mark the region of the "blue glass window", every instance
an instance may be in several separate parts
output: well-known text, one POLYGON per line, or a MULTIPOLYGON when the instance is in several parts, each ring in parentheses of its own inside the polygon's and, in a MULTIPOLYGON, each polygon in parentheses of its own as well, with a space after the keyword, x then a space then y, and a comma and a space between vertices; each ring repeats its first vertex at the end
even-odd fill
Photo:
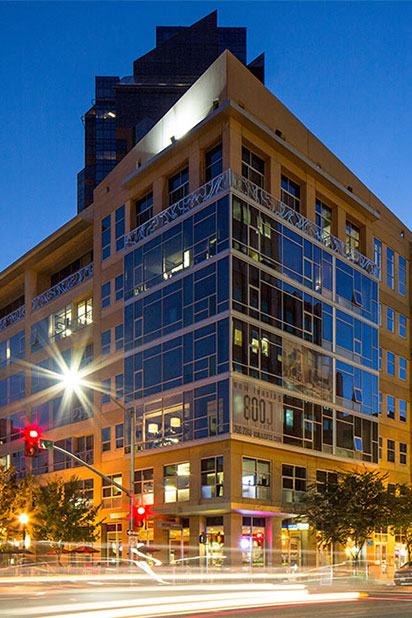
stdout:
POLYGON ((218 262, 196 271, 195 275, 190 275, 181 280, 171 283, 154 293, 146 296, 143 301, 138 299, 133 305, 125 308, 126 349, 128 350, 159 337, 227 310, 229 289, 228 282, 229 259, 225 258, 218 262), (217 272, 219 280, 215 281, 217 272))
POLYGON ((392 395, 387 395, 387 417, 393 419, 395 419, 395 399, 392 395))
POLYGON ((111 216, 109 215, 102 219, 101 228, 102 255, 102 260, 107 259, 111 254, 111 216))
POLYGON ((402 422, 407 422, 407 402, 404 400, 399 400, 399 420, 402 422))
POLYGON ((124 378, 123 374, 119 374, 115 376, 115 398, 117 399, 121 399, 123 398, 124 390, 124 378))
POLYGON ((124 248, 125 221, 125 206, 123 205, 115 210, 115 230, 116 252, 117 252, 124 248))
POLYGON ((395 356, 392 352, 388 351, 387 352, 387 368, 386 370, 388 375, 390 375, 394 376, 395 374, 395 356))
POLYGON ((399 314, 399 324, 398 322, 399 330, 399 336, 403 337, 401 338, 406 338, 406 317, 404 316, 405 315, 399 314))
POLYGON ((205 207, 183 222, 168 227, 166 231, 125 256, 124 268, 125 280, 125 299, 130 298, 181 273, 181 271, 210 258, 228 248, 228 236, 229 212, 228 208, 229 200, 227 196, 205 207))
POLYGON ((124 342, 124 329, 123 324, 120 324, 115 327, 115 351, 121 350, 123 348, 124 342))
POLYGON ((108 281, 102 285, 101 292, 101 303, 102 309, 107 307, 110 306, 111 302, 111 282, 110 280, 108 281))
POLYGON ((189 171, 188 167, 186 167, 173 176, 168 179, 169 206, 177 202, 187 195, 189 191, 189 171))
POLYGON ((101 338, 101 352, 102 356, 110 354, 111 350, 111 331, 110 329, 103 332, 102 331, 101 338))
POLYGON ((399 378, 402 380, 406 380, 407 378, 407 362, 405 358, 399 357, 399 378))
POLYGON ((338 399, 345 406, 366 414, 378 416, 378 382, 377 377, 364 370, 337 360, 336 365, 336 394, 338 399))
POLYGON ((398 260, 398 291, 401 295, 405 296, 406 294, 406 261, 403 257, 399 256, 398 260))
POLYGON ((49 338, 49 317, 46 317, 32 325, 31 330, 31 340, 30 342, 32 351, 36 351, 42 348, 48 344, 49 338))
POLYGON ((391 248, 387 247, 386 250, 386 280, 387 286, 391 288, 392 289, 394 289, 394 252, 391 248))
POLYGON ((395 330, 395 314, 393 310, 391 308, 387 307, 386 312, 386 327, 390 332, 394 332, 395 330))
POLYGON ((26 372, 22 371, 0 381, 0 406, 6 405, 13 402, 21 399, 25 397, 25 373, 26 372))
POLYGON ((382 245, 381 241, 376 238, 373 239, 374 261, 378 270, 378 276, 380 280, 381 278, 382 260, 382 245))
POLYGON ((115 303, 123 298, 123 273, 115 278, 115 303))
POLYGON ((136 227, 139 227, 153 217, 153 192, 149 192, 135 203, 136 220, 136 227))
POLYGON ((223 169, 222 148, 222 144, 218 144, 218 145, 206 152, 205 159, 205 177, 206 183, 212 179, 221 174, 223 169))
POLYGON ((102 405, 105 404, 110 403, 111 397, 110 398, 111 388, 111 378, 107 378, 107 379, 102 380, 102 397, 101 401, 102 405))

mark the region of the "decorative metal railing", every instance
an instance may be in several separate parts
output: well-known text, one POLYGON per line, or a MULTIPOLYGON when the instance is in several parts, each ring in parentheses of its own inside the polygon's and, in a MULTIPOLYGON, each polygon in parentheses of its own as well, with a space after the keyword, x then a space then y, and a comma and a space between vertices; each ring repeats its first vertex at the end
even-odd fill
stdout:
POLYGON ((25 317, 25 305, 23 305, 18 308, 9 314, 0 319, 0 332, 20 320, 25 317))
POLYGON ((87 280, 93 275, 93 263, 90 263, 71 275, 67 277, 54 286, 32 299, 32 312, 38 309, 87 280))
POLYGON ((87 317, 83 316, 64 320, 55 320, 55 331, 51 339, 51 340, 56 341, 71 335, 72 334, 92 323, 91 315, 87 317))
POLYGON ((199 205, 218 197, 229 189, 233 189, 248 198, 271 211, 275 215, 324 245, 342 257, 349 260, 374 277, 378 277, 378 267, 372 260, 333 235, 328 233, 316 224, 271 195, 267 192, 232 170, 227 170, 181 200, 132 231, 126 236, 125 247, 129 248, 150 236, 154 232, 199 205))
POLYGON ((326 232, 312 221, 308 219, 245 178, 235 172, 231 171, 231 188, 270 210, 279 217, 330 249, 342 257, 348 259, 373 276, 378 277, 378 267, 373 261, 335 236, 326 232))
POLYGON ((207 183, 158 214, 137 228, 131 231, 125 238, 125 247, 129 248, 146 238, 160 228, 201 204, 211 200, 218 196, 230 188, 230 170, 227 170, 207 183))

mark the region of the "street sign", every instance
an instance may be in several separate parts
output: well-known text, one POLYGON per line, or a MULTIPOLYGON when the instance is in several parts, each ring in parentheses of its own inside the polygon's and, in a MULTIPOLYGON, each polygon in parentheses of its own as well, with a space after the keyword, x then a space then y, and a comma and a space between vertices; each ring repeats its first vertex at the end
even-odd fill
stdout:
POLYGON ((53 450, 54 444, 55 443, 51 440, 41 439, 39 441, 39 446, 41 449, 48 450, 53 450))
POLYGON ((183 527, 179 524, 174 523, 176 522, 161 521, 157 521, 156 524, 158 529, 177 530, 183 529, 181 528, 183 527))
POLYGON ((131 537, 137 537, 138 535, 138 531, 133 530, 129 529, 127 531, 127 535, 131 537))

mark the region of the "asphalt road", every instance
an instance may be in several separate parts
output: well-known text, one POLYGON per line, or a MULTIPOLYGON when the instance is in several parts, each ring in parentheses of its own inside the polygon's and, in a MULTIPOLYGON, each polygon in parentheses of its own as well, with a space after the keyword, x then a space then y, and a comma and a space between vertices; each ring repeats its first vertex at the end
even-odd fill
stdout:
POLYGON ((366 598, 357 601, 347 602, 319 603, 284 607, 252 608, 254 610, 240 609, 203 614, 180 614, 179 618, 213 618, 236 618, 276 618, 282 616, 286 618, 401 618, 412 617, 412 599, 403 600, 385 599, 370 599, 366 598))
POLYGON ((308 591, 302 588, 284 588, 274 591, 269 585, 255 588, 248 583, 232 585, 203 584, 167 586, 148 583, 129 582, 125 580, 114 582, 91 578, 88 582, 67 579, 51 582, 25 582, 17 578, 13 581, 0 584, 0 618, 138 618, 142 616, 190 618, 234 617, 245 618, 308 617, 331 618, 384 618, 412 618, 412 588, 390 588, 386 591, 369 590, 369 596, 349 601, 341 600, 344 593, 341 589, 325 587, 321 589, 308 591), (335 600, 329 602, 326 597, 329 593, 336 596, 335 600), (277 601, 282 601, 289 605, 276 606, 277 601), (263 599, 268 599, 266 606, 262 607, 263 599), (255 607, 246 607, 253 602, 255 607))

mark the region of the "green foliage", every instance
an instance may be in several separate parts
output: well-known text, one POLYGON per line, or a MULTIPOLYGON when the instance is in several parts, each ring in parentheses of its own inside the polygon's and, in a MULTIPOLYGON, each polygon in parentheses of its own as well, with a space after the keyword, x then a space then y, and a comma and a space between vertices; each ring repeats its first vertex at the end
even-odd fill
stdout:
POLYGON ((79 479, 73 475, 67 483, 60 479, 52 480, 47 483, 36 488, 33 497, 34 511, 35 515, 32 527, 33 532, 37 540, 49 541, 59 560, 65 543, 90 543, 96 540, 98 527, 101 522, 96 522, 97 513, 100 507, 89 507, 88 502, 83 497, 80 491, 79 479))
POLYGON ((0 466, 0 542, 4 543, 14 538, 19 534, 20 526, 18 519, 19 514, 25 511, 29 512, 31 479, 28 477, 22 480, 18 480, 13 465, 8 468, 0 466))
POLYGON ((409 557, 410 557, 412 549, 412 487, 402 484, 395 487, 393 493, 388 494, 388 498, 390 503, 390 516, 388 524, 391 528, 393 533, 398 530, 401 531, 406 543, 409 557))
POLYGON ((315 484, 311 485, 302 501, 302 510, 312 526, 317 530, 320 536, 320 543, 325 546, 338 543, 346 545, 348 538, 353 541, 357 551, 354 557, 357 558, 369 536, 377 529, 388 525, 391 511, 391 501, 385 486, 386 475, 365 469, 364 470, 338 473, 336 482, 328 482, 319 487, 315 484))

